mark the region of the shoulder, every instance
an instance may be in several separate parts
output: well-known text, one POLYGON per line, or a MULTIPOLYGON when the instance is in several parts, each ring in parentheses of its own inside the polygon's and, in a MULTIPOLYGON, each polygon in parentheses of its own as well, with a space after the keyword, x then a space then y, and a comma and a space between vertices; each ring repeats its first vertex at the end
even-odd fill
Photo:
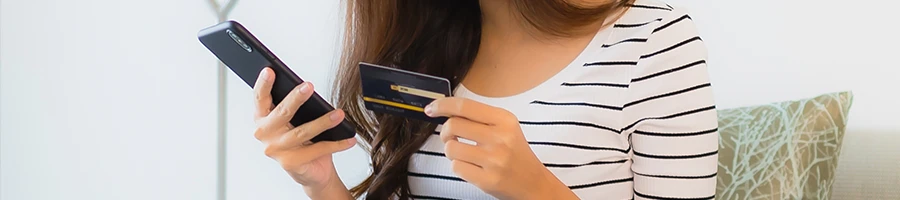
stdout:
MULTIPOLYGON (((660 0, 636 0, 615 24, 615 38, 641 38, 643 42, 628 49, 636 63, 637 67, 633 72, 632 76, 637 77, 635 82, 643 82, 651 77, 655 77, 672 70, 677 71, 684 69, 692 69, 684 72, 690 72, 691 76, 685 78, 694 78, 705 75, 705 61, 708 56, 708 50, 691 16, 686 9, 675 5, 671 5, 660 0)), ((663 80, 669 82, 688 81, 681 79, 658 79, 657 81, 663 80)))
POLYGON ((645 62, 647 58, 654 56, 660 53, 677 50, 680 52, 691 52, 699 54, 705 53, 705 47, 697 27, 687 9, 677 6, 672 5, 660 0, 637 0, 629 6, 627 11, 617 20, 613 26, 616 37, 629 38, 642 38, 644 42, 638 51, 643 54, 638 58, 645 62), (685 45, 694 46, 689 48, 679 48, 685 45), (690 51, 682 51, 688 49, 690 51))
POLYGON ((663 20, 670 19, 679 15, 687 14, 688 10, 685 8, 677 5, 671 4, 661 0, 636 0, 632 3, 627 6, 628 10, 625 15, 631 15, 631 17, 636 17, 652 19, 662 18, 663 20))
POLYGON ((647 35, 654 34, 658 32, 662 34, 695 34, 696 30, 691 17, 686 8, 677 5, 673 5, 661 0, 638 0, 627 6, 627 10, 616 22, 614 26, 618 28, 630 28, 634 29, 633 33, 647 35), (682 23, 688 27, 684 30, 674 31, 667 31, 663 33, 662 31, 674 25, 682 23))

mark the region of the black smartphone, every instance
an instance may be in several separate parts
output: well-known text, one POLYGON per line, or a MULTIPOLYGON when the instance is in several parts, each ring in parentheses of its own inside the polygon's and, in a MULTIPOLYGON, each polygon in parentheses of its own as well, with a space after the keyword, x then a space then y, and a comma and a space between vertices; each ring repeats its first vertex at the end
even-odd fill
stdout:
MULTIPOLYGON (((238 22, 231 20, 201 30, 198 34, 199 41, 239 77, 252 88, 262 69, 269 67, 273 70, 276 77, 271 92, 274 105, 278 105, 286 96, 289 92, 303 81, 243 26, 238 22)), ((335 109, 318 94, 314 93, 307 102, 302 105, 290 121, 292 125, 297 126, 309 122, 335 109)), ((336 127, 328 130, 313 138, 310 142, 329 141, 337 141, 355 137, 355 126, 346 119, 336 127)))

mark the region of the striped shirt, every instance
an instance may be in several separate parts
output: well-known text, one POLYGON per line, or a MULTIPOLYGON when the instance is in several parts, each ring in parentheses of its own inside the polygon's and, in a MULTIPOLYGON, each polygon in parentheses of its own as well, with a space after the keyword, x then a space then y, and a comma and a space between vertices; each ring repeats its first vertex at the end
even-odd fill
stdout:
MULTIPOLYGON (((480 96, 459 85, 454 96, 463 97, 508 110, 516 115, 532 150, 548 169, 582 199, 713 199, 715 195, 718 145, 717 116, 707 69, 707 51, 690 16, 683 10, 656 0, 639 0, 611 27, 599 31, 584 51, 568 66, 535 88, 513 96, 498 98, 480 96)), ((444 155, 442 143, 437 133, 430 137, 409 163, 409 182, 415 199, 495 199, 473 185, 467 183, 452 172, 450 162, 444 155)))

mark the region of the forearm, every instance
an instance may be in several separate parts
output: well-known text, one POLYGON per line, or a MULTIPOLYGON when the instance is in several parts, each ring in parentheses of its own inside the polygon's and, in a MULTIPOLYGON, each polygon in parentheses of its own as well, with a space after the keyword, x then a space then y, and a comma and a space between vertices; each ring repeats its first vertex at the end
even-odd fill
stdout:
POLYGON ((561 181, 556 177, 555 177, 549 170, 545 172, 544 179, 543 184, 536 188, 533 193, 522 193, 526 195, 521 199, 547 199, 570 200, 577 200, 580 198, 561 181))
POLYGON ((320 188, 303 187, 309 198, 313 200, 352 200, 354 199, 347 188, 339 178, 335 177, 332 182, 320 188))

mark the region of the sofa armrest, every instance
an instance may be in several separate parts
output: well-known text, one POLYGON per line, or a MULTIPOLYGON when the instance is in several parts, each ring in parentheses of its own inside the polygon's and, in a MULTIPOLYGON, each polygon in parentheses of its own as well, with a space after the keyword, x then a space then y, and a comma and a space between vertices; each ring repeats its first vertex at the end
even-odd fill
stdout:
POLYGON ((866 131, 848 130, 844 137, 841 153, 838 161, 832 193, 833 199, 900 199, 900 131, 866 131))

